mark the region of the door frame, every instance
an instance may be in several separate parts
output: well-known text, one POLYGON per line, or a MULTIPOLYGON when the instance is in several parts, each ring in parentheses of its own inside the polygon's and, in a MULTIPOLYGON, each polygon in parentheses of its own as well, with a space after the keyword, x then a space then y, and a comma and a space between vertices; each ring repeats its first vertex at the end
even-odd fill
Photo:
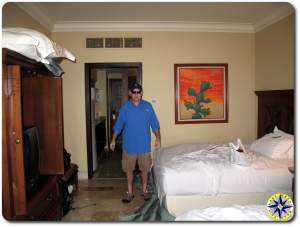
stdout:
POLYGON ((138 69, 137 81, 142 84, 142 63, 140 62, 135 62, 133 63, 85 63, 85 100, 86 122, 86 132, 87 154, 88 175, 88 179, 92 178, 93 174, 93 163, 92 144, 92 140, 91 113, 91 90, 90 92, 91 86, 91 73, 92 69, 101 69, 122 68, 126 69, 131 68, 138 68, 139 70, 138 69))

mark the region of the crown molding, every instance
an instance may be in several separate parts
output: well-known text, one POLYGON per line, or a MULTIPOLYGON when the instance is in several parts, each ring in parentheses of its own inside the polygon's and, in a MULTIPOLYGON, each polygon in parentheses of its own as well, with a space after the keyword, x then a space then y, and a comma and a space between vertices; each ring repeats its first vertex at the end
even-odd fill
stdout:
POLYGON ((55 24, 53 28, 52 32, 65 32, 88 31, 161 31, 200 32, 224 32, 247 33, 253 33, 254 31, 252 24, 238 23, 211 23, 189 22, 160 21, 108 21, 104 22, 98 21, 82 21, 66 22, 62 21, 55 24))
POLYGON ((269 26, 273 24, 290 15, 295 12, 295 10, 292 5, 287 5, 280 8, 280 9, 271 15, 267 17, 266 17, 262 20, 255 24, 254 25, 254 32, 258 32, 269 26))
POLYGON ((53 26, 54 24, 38 7, 33 4, 35 3, 25 3, 27 4, 15 2, 15 4, 28 14, 39 23, 42 25, 51 32, 53 30, 53 26))
POLYGON ((183 32, 220 32, 243 33, 255 33, 292 14, 295 10, 291 4, 285 5, 271 15, 254 24, 248 23, 223 23, 207 22, 207 23, 191 21, 59 21, 55 23, 48 17, 33 3, 18 3, 14 3, 18 6, 38 22, 51 32, 70 32, 93 31, 150 31, 183 32))

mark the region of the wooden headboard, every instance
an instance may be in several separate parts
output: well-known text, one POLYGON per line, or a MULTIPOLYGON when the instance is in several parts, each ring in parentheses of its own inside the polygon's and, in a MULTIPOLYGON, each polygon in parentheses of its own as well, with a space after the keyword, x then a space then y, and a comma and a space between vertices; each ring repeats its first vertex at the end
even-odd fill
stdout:
POLYGON ((281 130, 294 135, 294 90, 272 90, 268 91, 254 91, 258 97, 258 118, 257 135, 257 139, 268 133, 272 132, 275 126, 276 126, 281 130))

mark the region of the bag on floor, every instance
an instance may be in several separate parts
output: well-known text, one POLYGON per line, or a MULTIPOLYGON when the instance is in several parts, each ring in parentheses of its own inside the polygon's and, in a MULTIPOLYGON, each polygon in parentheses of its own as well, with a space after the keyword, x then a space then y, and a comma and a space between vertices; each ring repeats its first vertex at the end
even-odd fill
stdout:
POLYGON ((63 216, 67 214, 71 208, 72 196, 73 195, 69 193, 68 186, 65 182, 61 180, 60 183, 62 191, 62 214, 63 216))

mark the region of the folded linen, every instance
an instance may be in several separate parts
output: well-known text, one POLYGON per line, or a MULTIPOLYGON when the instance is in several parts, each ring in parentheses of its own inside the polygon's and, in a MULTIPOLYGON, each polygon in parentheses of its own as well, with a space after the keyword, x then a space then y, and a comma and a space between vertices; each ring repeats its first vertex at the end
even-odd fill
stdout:
POLYGON ((247 151, 243 145, 241 140, 238 137, 236 145, 233 143, 229 143, 231 158, 230 157, 231 164, 234 164, 244 166, 250 166, 255 159, 255 156, 253 152, 247 151))

